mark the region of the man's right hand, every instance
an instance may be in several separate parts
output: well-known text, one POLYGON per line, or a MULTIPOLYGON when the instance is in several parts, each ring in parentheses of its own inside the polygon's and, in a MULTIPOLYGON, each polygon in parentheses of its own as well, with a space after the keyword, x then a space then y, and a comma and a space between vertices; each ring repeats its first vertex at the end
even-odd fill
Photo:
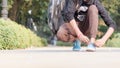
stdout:
POLYGON ((85 43, 88 44, 89 44, 89 40, 90 41, 88 37, 84 35, 79 35, 78 37, 80 41, 85 43))
POLYGON ((76 21, 73 19, 70 21, 70 23, 72 27, 75 31, 77 36, 78 36, 78 39, 82 42, 86 43, 87 45, 89 42, 89 38, 87 36, 83 35, 78 26, 76 21))

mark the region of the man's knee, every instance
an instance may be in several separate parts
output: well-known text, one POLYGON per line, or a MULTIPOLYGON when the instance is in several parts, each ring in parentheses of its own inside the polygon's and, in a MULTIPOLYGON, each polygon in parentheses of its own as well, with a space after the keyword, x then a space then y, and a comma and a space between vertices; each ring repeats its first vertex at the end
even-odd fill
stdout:
POLYGON ((65 41, 66 43, 67 39, 67 35, 68 37, 66 30, 65 29, 61 27, 58 31, 57 34, 57 36, 58 40, 65 41))
POLYGON ((57 34, 56 34, 58 39, 61 39, 61 37, 64 33, 64 30, 60 28, 57 32, 57 34))
POLYGON ((67 31, 64 27, 60 27, 57 33, 57 37, 59 41, 60 40, 66 42, 73 42, 75 39, 75 37, 74 37, 68 33, 68 29, 67 31))
POLYGON ((88 10, 90 13, 98 13, 98 9, 97 9, 96 5, 91 5, 88 10))

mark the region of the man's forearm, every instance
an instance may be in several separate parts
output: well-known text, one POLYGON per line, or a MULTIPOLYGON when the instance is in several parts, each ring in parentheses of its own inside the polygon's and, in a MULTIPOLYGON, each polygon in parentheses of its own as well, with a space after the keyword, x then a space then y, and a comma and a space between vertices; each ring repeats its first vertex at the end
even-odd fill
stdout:
POLYGON ((89 42, 89 38, 87 36, 83 35, 83 34, 80 30, 78 26, 76 21, 74 19, 70 21, 70 23, 73 29, 74 29, 77 36, 79 40, 83 42, 88 44, 89 42))
POLYGON ((114 30, 114 28, 110 27, 109 28, 105 34, 102 38, 104 41, 107 41, 112 34, 113 34, 114 30))
POLYGON ((70 23, 73 29, 74 29, 77 36, 82 35, 83 35, 83 34, 78 27, 78 26, 75 20, 74 19, 70 21, 70 23))

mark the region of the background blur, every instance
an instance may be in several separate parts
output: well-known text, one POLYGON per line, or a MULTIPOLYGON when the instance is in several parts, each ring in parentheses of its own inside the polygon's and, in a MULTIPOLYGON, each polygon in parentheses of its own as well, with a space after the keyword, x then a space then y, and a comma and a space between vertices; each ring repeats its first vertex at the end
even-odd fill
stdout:
MULTIPOLYGON (((51 32, 49 28, 47 22, 48 24, 47 15, 48 11, 46 10, 48 10, 49 0, 8 0, 8 9, 9 15, 8 15, 10 19, 18 23, 19 24, 23 25, 23 26, 27 27, 30 26, 26 23, 32 18, 32 20, 34 23, 34 28, 33 26, 34 30, 33 30, 37 35, 37 36, 47 39, 49 42, 49 40, 51 36, 51 32)), ((105 7, 109 12, 112 18, 113 18, 117 25, 117 28, 115 32, 111 38, 110 38, 106 44, 106 46, 111 46, 120 47, 119 43, 120 44, 119 40, 120 42, 120 32, 119 34, 120 30, 120 0, 100 0, 105 7)), ((100 25, 98 34, 98 38, 102 36, 103 35, 107 28, 108 27, 105 27, 104 23, 101 19, 100 17, 100 25)), ((61 46, 64 45, 69 46, 72 44, 70 43, 59 42, 56 44, 61 46)), ((1 0, 0 1, 0 13, 2 9, 2 7, 1 0)))

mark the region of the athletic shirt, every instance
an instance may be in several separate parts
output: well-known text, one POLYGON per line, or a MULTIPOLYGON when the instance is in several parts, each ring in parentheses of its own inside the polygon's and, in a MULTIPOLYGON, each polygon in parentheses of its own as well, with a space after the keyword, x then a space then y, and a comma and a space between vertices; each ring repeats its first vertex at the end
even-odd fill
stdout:
POLYGON ((75 13, 74 18, 75 16, 76 21, 81 22, 82 20, 83 22, 86 17, 87 12, 90 5, 86 2, 83 1, 83 2, 76 12, 75 13))

